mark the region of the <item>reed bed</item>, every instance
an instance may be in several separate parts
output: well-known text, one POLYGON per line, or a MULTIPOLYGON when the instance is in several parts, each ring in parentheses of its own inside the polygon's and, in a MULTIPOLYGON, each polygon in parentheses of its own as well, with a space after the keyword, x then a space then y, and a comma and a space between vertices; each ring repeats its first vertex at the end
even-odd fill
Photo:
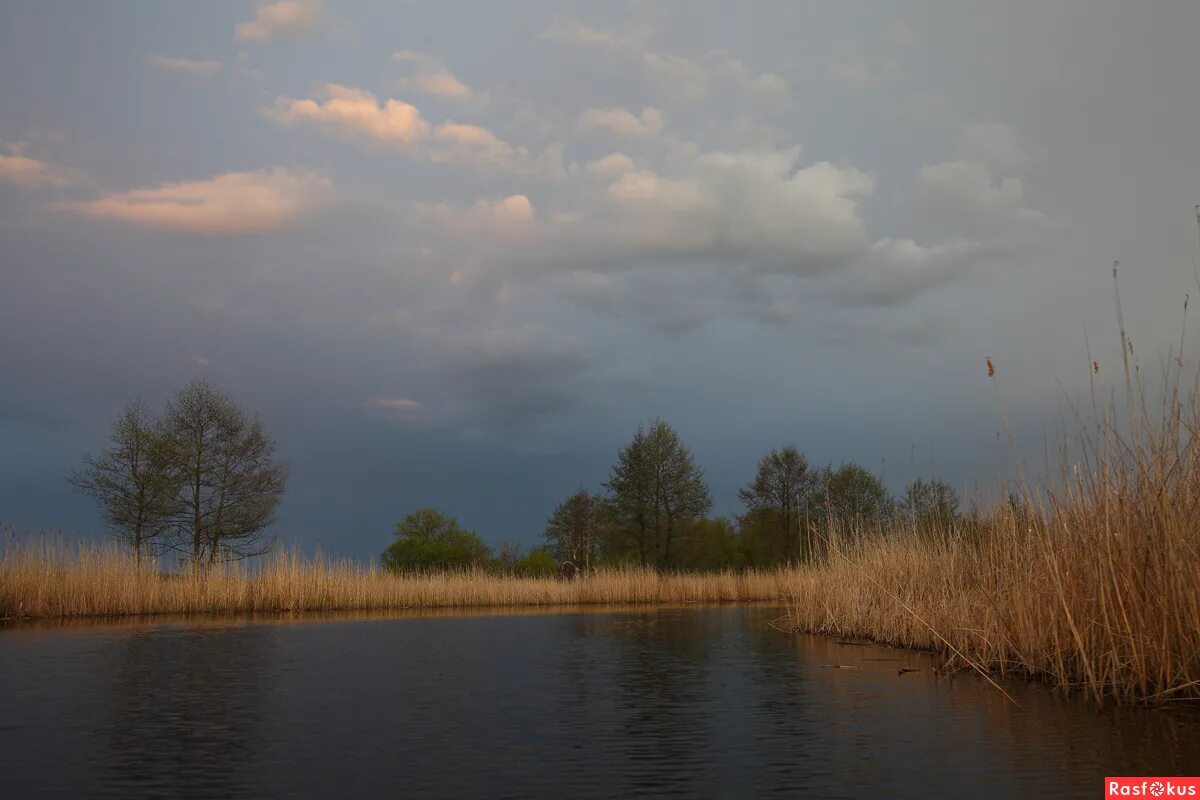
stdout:
POLYGON ((293 553, 277 553, 255 567, 236 564, 212 568, 206 576, 165 573, 152 563, 138 567, 126 553, 111 547, 44 537, 28 540, 9 536, 0 553, 0 618, 23 618, 179 614, 234 614, 238 613, 562 605, 707 603, 783 600, 799 574, 798 570, 670 574, 635 568, 601 570, 572 581, 504 576, 480 571, 403 575, 327 558, 304 559, 293 553))
POLYGON ((1078 442, 1061 452, 1058 470, 1038 490, 1024 486, 988 513, 938 525, 911 519, 885 531, 852 531, 848 537, 826 536, 827 563, 798 576, 788 610, 792 629, 861 637, 899 646, 935 649, 954 664, 989 673, 1022 673, 1085 692, 1097 699, 1162 703, 1200 700, 1200 377, 1182 385, 1183 360, 1173 353, 1164 380, 1149 393, 1143 386, 1123 329, 1124 400, 1102 407, 1092 398, 1092 422, 1079 425, 1078 442))

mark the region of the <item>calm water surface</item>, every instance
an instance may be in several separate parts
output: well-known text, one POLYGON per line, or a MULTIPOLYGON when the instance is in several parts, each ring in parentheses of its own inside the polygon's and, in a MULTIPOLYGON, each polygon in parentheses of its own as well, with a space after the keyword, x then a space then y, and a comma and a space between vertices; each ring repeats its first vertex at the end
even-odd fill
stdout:
POLYGON ((1005 683, 1019 708, 974 675, 938 679, 924 655, 784 633, 769 626, 776 609, 730 607, 627 612, 275 621, 191 622, 0 630, 0 797, 665 797, 1100 797, 1103 775, 1163 775, 1200 773, 1200 724, 1179 712, 1103 711, 1021 682, 1005 683))

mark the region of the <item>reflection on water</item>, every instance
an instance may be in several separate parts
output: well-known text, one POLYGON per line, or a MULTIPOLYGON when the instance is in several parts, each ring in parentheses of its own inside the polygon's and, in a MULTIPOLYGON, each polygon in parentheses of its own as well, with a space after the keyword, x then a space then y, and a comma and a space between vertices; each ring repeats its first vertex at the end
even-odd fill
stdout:
POLYGON ((1019 708, 974 675, 938 679, 929 656, 783 633, 769 626, 777 610, 742 607, 532 615, 379 618, 308 621, 181 622, 57 629, 33 626, 0 631, 0 796, 223 797, 497 796, 689 796, 938 797, 1099 796, 1104 774, 1187 774, 1200 768, 1200 727, 1193 716, 1140 710, 1103 711, 1021 682, 1005 684, 1019 708))
POLYGON ((97 665, 106 671, 105 681, 112 695, 105 708, 111 716, 99 719, 88 758, 96 771, 97 793, 117 797, 142 796, 199 797, 259 797, 256 767, 263 744, 264 699, 269 690, 268 661, 277 632, 270 627, 235 627, 137 631, 114 646, 112 659, 97 665))

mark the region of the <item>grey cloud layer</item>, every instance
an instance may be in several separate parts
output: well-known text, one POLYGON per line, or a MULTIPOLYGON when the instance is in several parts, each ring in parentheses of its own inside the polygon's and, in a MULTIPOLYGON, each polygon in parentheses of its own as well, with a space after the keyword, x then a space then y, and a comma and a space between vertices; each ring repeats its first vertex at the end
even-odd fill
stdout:
POLYGON ((0 370, 17 384, 0 402, 0 427, 37 457, 11 468, 8 495, 29 519, 61 504, 61 474, 101 437, 110 412, 132 393, 154 400, 190 377, 208 375, 263 412, 297 459, 296 531, 345 525, 385 532, 400 504, 440 502, 495 535, 536 533, 547 509, 497 503, 497 517, 469 518, 478 493, 520 491, 536 499, 600 480, 618 440, 644 418, 668 417, 724 477, 717 510, 736 511, 733 489, 762 449, 793 438, 818 461, 887 459, 889 481, 932 469, 962 484, 981 476, 994 432, 994 398, 981 367, 984 355, 996 358, 1014 417, 1053 404, 1058 384, 1077 389, 1084 341, 1108 342, 1112 260, 1126 263, 1122 300, 1142 353, 1179 337, 1171 309, 1193 288, 1196 103, 1198 6, 1067 0, 1051 15, 1034 0, 982 6, 676 3, 393 3, 254 0, 218 15, 209 5, 44 2, 12 5, 0 39, 0 370), (543 481, 507 474, 515 452, 575 452, 581 469, 543 481), (326 464, 355 500, 343 519, 306 500, 325 493, 314 472, 326 464), (493 466, 442 496, 484 440, 493 466), (25 495, 53 498, 46 506, 20 505, 25 495))

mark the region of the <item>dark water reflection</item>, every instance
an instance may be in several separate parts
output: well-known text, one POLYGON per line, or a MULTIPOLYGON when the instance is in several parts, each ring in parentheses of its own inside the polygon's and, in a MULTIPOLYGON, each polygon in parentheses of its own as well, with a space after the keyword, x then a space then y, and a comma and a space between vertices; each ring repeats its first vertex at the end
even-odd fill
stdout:
POLYGON ((779 612, 760 608, 326 621, 189 623, 0 631, 0 797, 483 797, 574 796, 1033 797, 1100 796, 1103 775, 1194 774, 1200 770, 1200 724, 1179 712, 1099 711, 1035 686, 1006 684, 1019 708, 975 676, 937 679, 926 656, 781 633, 768 624, 779 612))

